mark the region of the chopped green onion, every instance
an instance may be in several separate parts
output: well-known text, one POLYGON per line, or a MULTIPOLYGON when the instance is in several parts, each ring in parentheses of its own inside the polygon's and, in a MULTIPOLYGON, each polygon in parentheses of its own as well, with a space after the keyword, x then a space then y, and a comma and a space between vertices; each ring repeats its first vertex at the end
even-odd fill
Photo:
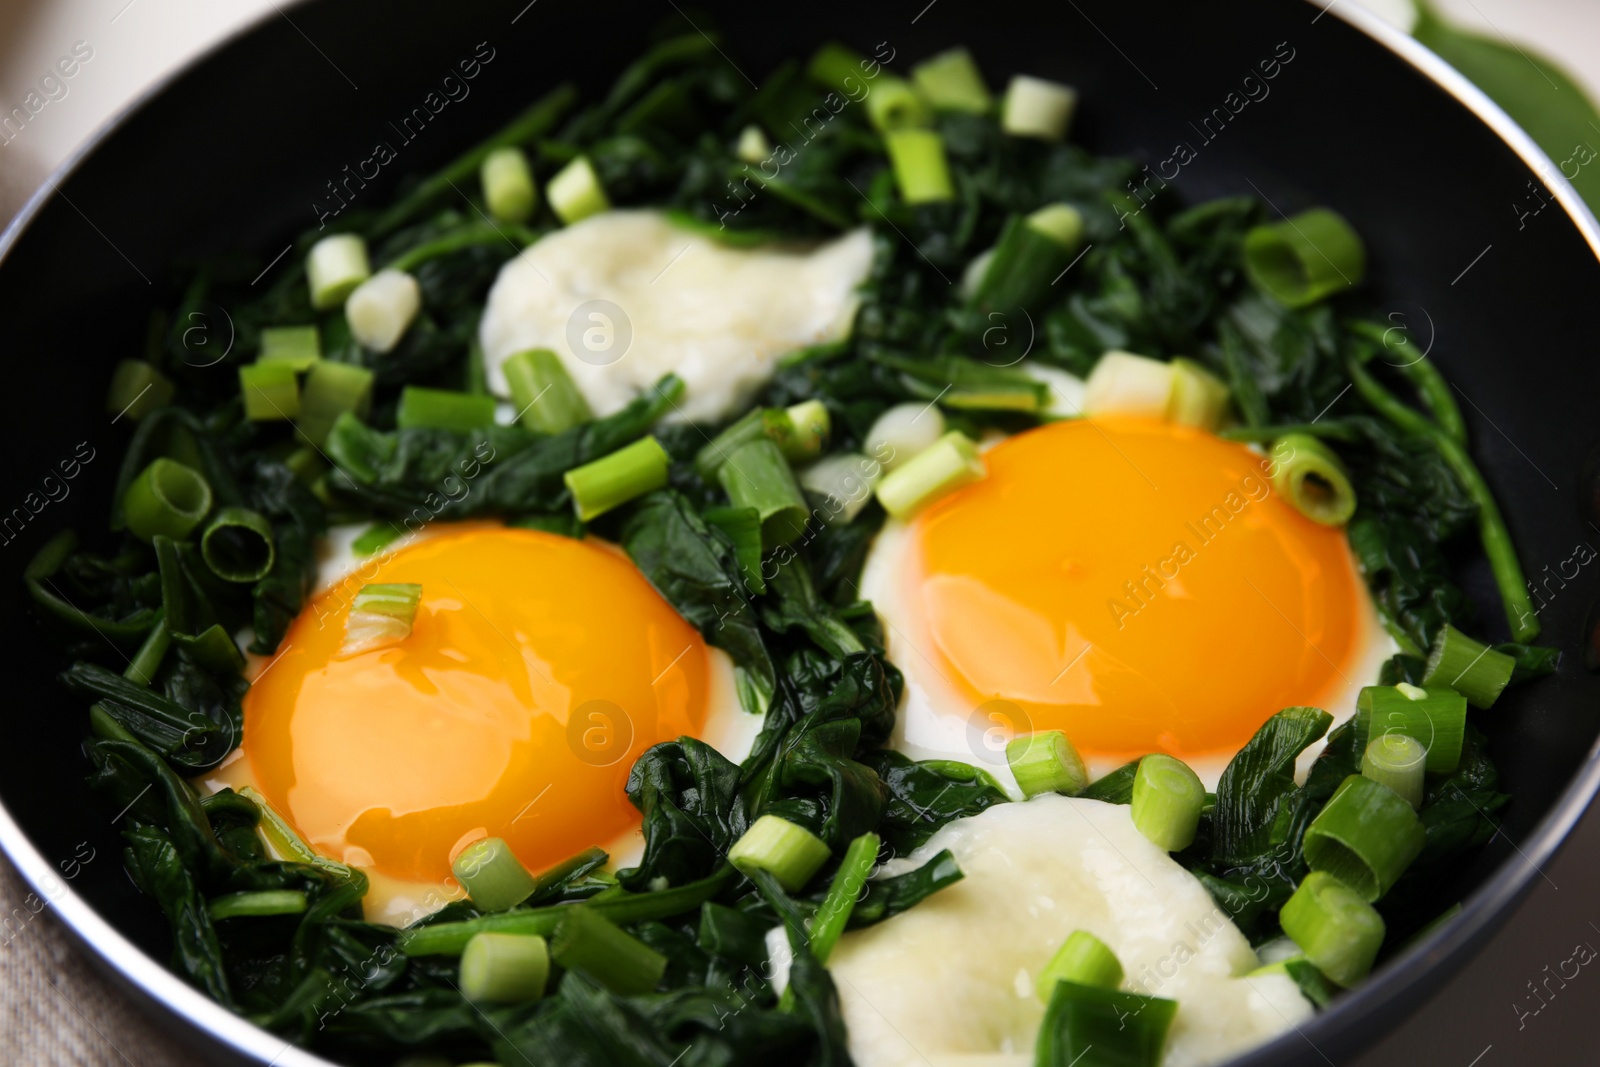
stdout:
POLYGON ((1018 74, 1010 81, 1002 106, 1002 127, 1008 134, 1058 142, 1064 138, 1076 107, 1077 95, 1075 90, 1063 84, 1018 74))
POLYGON ((364 585, 353 599, 346 623, 345 637, 340 650, 340 656, 350 656, 399 644, 411 635, 423 587, 414 583, 381 583, 364 585))
POLYGON ((300 406, 299 390, 294 365, 289 361, 270 361, 241 366, 238 373, 246 417, 253 421, 291 420, 299 414, 300 406))
POLYGON ((219 622, 196 634, 190 635, 175 633, 172 639, 193 659, 207 669, 221 673, 236 672, 244 666, 245 662, 242 654, 234 640, 219 622))
POLYGON ((1006 759, 1025 797, 1051 792, 1072 795, 1088 786, 1088 774, 1081 756, 1062 731, 1052 730, 1023 735, 1010 740, 1006 747, 1006 759))
POLYGON ((1385 936, 1384 920, 1361 895, 1325 871, 1311 871, 1281 909, 1280 922, 1285 933, 1299 946, 1311 963, 1330 980, 1342 987, 1352 986, 1368 973, 1385 936))
POLYGON ((889 472, 876 486, 876 496, 887 512, 895 518, 904 519, 934 500, 962 487, 980 480, 986 475, 986 467, 974 442, 958 431, 952 431, 943 435, 931 446, 889 472))
POLYGON ((335 421, 346 412, 359 418, 364 417, 370 407, 375 375, 370 369, 353 364, 323 360, 313 365, 307 376, 300 398, 300 412, 295 426, 300 438, 319 449, 324 445, 335 421))
POLYGON ((1446 686, 1462 694, 1472 707, 1483 709, 1491 707, 1512 678, 1517 663, 1513 657, 1486 646, 1447 624, 1438 632, 1427 659, 1423 682, 1424 686, 1446 686))
POLYGON ((314 325, 266 328, 261 331, 258 362, 284 361, 290 364, 296 372, 303 372, 309 369, 322 358, 318 328, 314 325))
POLYGON ((728 861, 741 871, 762 870, 772 874, 785 889, 793 892, 802 889, 816 872, 830 857, 831 853, 825 842, 805 828, 775 815, 767 814, 758 818, 728 851, 728 861))
POLYGON ((799 473, 799 482, 805 490, 823 497, 827 502, 833 517, 850 523, 872 499, 873 489, 884 473, 883 464, 857 453, 840 453, 822 459, 799 473))
POLYGON ((1414 738, 1427 748, 1427 771, 1431 773, 1447 773, 1456 769, 1459 764, 1464 735, 1467 703, 1465 697, 1450 688, 1434 687, 1423 690, 1407 686, 1421 694, 1413 697, 1398 687, 1368 686, 1358 692, 1356 728, 1358 744, 1365 746, 1375 737, 1387 733, 1398 733, 1414 738))
POLYGON ((170 403, 175 391, 175 386, 151 364, 140 360, 125 359, 118 362, 113 374, 106 401, 106 412, 118 415, 125 414, 136 421, 150 411, 170 403))
POLYGON ((351 334, 363 347, 381 354, 389 353, 394 349, 421 309, 421 290, 416 278, 405 271, 389 268, 380 271, 359 285, 346 300, 344 310, 351 334))
POLYGON ((351 549, 355 554, 366 557, 380 551, 400 538, 404 531, 389 521, 381 520, 374 523, 352 541, 351 549))
POLYGON ((301 914, 307 910, 307 899, 304 891, 292 890, 264 890, 262 891, 240 892, 217 897, 210 901, 207 909, 213 921, 238 917, 257 917, 301 914))
POLYGON ((1205 799, 1205 788, 1193 770, 1180 760, 1165 754, 1151 754, 1141 759, 1134 777, 1131 801, 1131 814, 1135 827, 1150 841, 1168 852, 1176 852, 1187 848, 1194 840, 1205 799))
POLYGON ((399 429, 420 428, 434 428, 464 433, 494 425, 495 399, 490 396, 412 386, 406 386, 402 391, 396 413, 396 424, 399 429))
POLYGON ((547 189, 547 197, 554 212, 564 224, 570 225, 595 214, 610 210, 611 204, 589 159, 580 155, 568 164, 550 180, 547 189))
POLYGON ((810 515, 804 495, 780 447, 765 436, 739 446, 731 452, 717 472, 718 479, 734 507, 754 508, 761 518, 763 546, 767 548, 790 543, 803 531, 810 515))
POLYGON ((904 79, 883 73, 875 82, 865 100, 868 117, 875 128, 882 132, 925 126, 931 118, 927 105, 915 87, 904 79))
POLYGON ((863 441, 863 448, 869 456, 881 463, 885 471, 891 471, 933 446, 945 434, 946 424, 942 411, 932 403, 902 403, 889 408, 878 417, 869 429, 863 441))
MULTIPOLYGON (((1070 242, 1074 240, 1071 220, 1062 215, 1041 213, 1044 218, 1013 216, 1006 224, 992 254, 972 287, 971 304, 981 309, 994 309, 1004 313, 1037 305, 1051 292, 1051 284, 1068 264, 1073 253, 1070 242)), ((1076 218, 1076 211, 1064 205, 1059 206, 1076 218)), ((1078 232, 1081 233, 1081 218, 1077 218, 1078 232)))
POLYGON ((966 48, 958 47, 937 54, 912 67, 912 77, 916 86, 935 109, 945 111, 956 111, 978 114, 987 113, 992 105, 992 101, 980 71, 966 48))
POLYGON ((1115 990, 1122 984, 1124 969, 1113 951, 1099 938, 1085 930, 1078 930, 1069 935, 1035 981, 1035 994, 1048 1005, 1052 999, 1055 985, 1062 981, 1115 990))
POLYGON ((531 895, 536 887, 535 879, 514 854, 506 841, 500 838, 490 837, 473 842, 461 851, 452 863, 452 871, 479 910, 494 912, 504 911, 521 903, 531 895))
POLYGON ((1244 237, 1245 270, 1258 287, 1286 307, 1301 308, 1359 284, 1365 277, 1366 255, 1362 239, 1339 214, 1325 208, 1313 208, 1296 216, 1252 228, 1244 237))
POLYGON ((784 409, 754 409, 726 428, 699 450, 695 459, 697 473, 706 480, 714 479, 730 455, 745 444, 765 437, 777 444, 785 459, 799 463, 817 457, 825 447, 831 428, 831 416, 822 401, 808 400, 784 409))
POLYGON ((466 999, 475 1003, 512 1004, 537 1002, 544 994, 550 967, 550 953, 546 940, 539 936, 486 932, 475 935, 467 944, 460 958, 460 991, 466 999))
POLYGON ((1081 243, 1084 227, 1084 223, 1081 213, 1071 205, 1063 203, 1054 203, 1035 211, 1028 216, 1026 222, 1029 227, 1051 238, 1068 251, 1076 251, 1081 243))
POLYGON ((1083 411, 1085 415, 1121 415, 1165 419, 1171 409, 1175 384, 1172 364, 1122 351, 1113 350, 1104 353, 1092 370, 1085 384, 1083 411))
POLYGON ((580 521, 587 522, 641 495, 667 485, 670 456, 654 437, 647 436, 608 455, 565 473, 564 482, 572 496, 575 511, 580 521))
POLYGON ((809 933, 809 947, 819 963, 826 963, 833 948, 845 930, 854 908, 876 863, 881 841, 879 835, 869 832, 856 837, 849 845, 830 885, 827 895, 812 920, 809 933))
POLYGON ((255 805, 260 816, 256 830, 273 855, 286 861, 312 864, 345 878, 350 878, 353 872, 349 867, 318 854, 304 841, 263 795, 250 786, 243 786, 237 791, 255 805))
POLYGON ((813 81, 854 98, 853 89, 863 84, 863 75, 868 63, 860 54, 838 43, 830 42, 820 47, 808 64, 807 74, 813 81))
POLYGON ((556 930, 551 946, 551 956, 565 969, 578 972, 614 993, 625 995, 650 992, 656 987, 665 971, 666 958, 592 909, 581 905, 569 909, 556 930))
POLYGON ((1195 361, 1181 357, 1171 359, 1172 387, 1167 418, 1170 422, 1215 431, 1226 420, 1230 395, 1228 386, 1195 361))
POLYGON ((513 354, 504 361, 503 369, 520 422, 529 429, 539 433, 556 434, 593 419, 592 410, 558 355, 549 349, 531 349, 513 354))
POLYGON ((492 217, 506 222, 521 223, 531 216, 536 206, 536 188, 527 156, 520 148, 508 146, 495 149, 485 157, 480 168, 480 177, 486 204, 492 217))
POLYGON ((792 462, 804 462, 818 457, 826 447, 831 430, 831 416, 826 406, 819 400, 812 399, 790 406, 785 412, 790 422, 790 432, 784 439, 777 442, 786 459, 792 462))
POLYGON ((942 136, 934 130, 907 128, 890 130, 885 137, 893 172, 904 201, 911 205, 948 201, 955 196, 942 136))
POLYGON ((152 461, 129 485, 122 502, 124 520, 128 529, 142 540, 148 541, 159 535, 182 541, 205 517, 212 506, 212 491, 205 478, 191 468, 168 458, 159 458, 152 461))
POLYGON ((737 143, 735 154, 740 160, 748 164, 755 165, 765 161, 773 152, 771 144, 760 126, 752 124, 744 127, 737 143))
POLYGON ((1382 783, 1359 774, 1347 777, 1304 833, 1304 855, 1311 869, 1333 875, 1369 902, 1382 898, 1420 852, 1427 835, 1410 802, 1382 783))
POLYGON ((1345 468, 1334 452, 1318 438, 1304 434, 1291 434, 1278 439, 1270 452, 1276 466, 1271 479, 1275 489, 1305 516, 1320 524, 1333 526, 1345 524, 1354 513, 1357 500, 1345 468))
POLYGON ((1413 809, 1420 808, 1424 793, 1424 781, 1427 750, 1419 741, 1400 733, 1386 733, 1372 739, 1366 747, 1361 764, 1361 774, 1387 787, 1407 801, 1413 809))
POLYGON ((124 672, 123 677, 138 684, 149 686, 153 683, 171 643, 171 634, 163 619, 157 619, 124 672))
POLYGON ((1159 1067, 1170 1028, 1178 1008, 1177 1001, 1066 981, 1055 982, 1048 1008, 1037 1035, 1034 1067, 1159 1067))
POLYGON ((201 537, 201 554, 210 571, 226 581, 241 583, 258 581, 271 571, 276 555, 271 523, 258 512, 240 507, 228 507, 220 510, 208 524, 201 537))
POLYGON ((312 305, 316 310, 327 310, 340 306, 354 289, 370 276, 371 272, 366 245, 362 237, 352 234, 341 234, 323 238, 312 246, 306 264, 306 269, 312 305))

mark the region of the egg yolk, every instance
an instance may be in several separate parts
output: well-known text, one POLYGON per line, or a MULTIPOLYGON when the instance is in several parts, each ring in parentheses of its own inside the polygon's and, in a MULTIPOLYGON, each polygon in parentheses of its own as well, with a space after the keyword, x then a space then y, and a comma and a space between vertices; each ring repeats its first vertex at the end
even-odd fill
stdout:
POLYGON ((635 757, 655 743, 699 731, 707 712, 708 664, 705 643, 622 553, 604 545, 535 531, 474 524, 453 529, 374 560, 308 605, 288 632, 280 652, 246 693, 244 747, 262 793, 321 854, 407 880, 443 880, 460 848, 484 836, 502 837, 529 869, 540 870, 588 846, 607 843, 641 822, 623 790, 635 757), (347 657, 338 655, 352 598, 366 583, 419 583, 423 592, 413 631, 401 644, 347 657))
POLYGON ((1372 612, 1341 529, 1311 522, 1271 488, 1272 459, 1199 430, 1132 418, 1061 422, 1012 437, 985 453, 988 477, 945 497, 913 520, 911 564, 919 579, 912 586, 928 639, 927 658, 972 705, 978 728, 1021 732, 1060 728, 1086 756, 1133 758, 1155 750, 1182 757, 1234 753, 1280 707, 1322 703, 1340 691, 1361 652, 1372 612))

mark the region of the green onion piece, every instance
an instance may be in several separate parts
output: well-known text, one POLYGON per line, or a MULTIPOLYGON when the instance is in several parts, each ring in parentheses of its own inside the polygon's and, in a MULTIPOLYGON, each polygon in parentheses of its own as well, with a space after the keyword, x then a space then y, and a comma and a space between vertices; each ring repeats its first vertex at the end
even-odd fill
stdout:
POLYGON ((785 409, 763 408, 754 409, 727 427, 698 451, 695 458, 696 471, 706 481, 714 479, 730 455, 745 444, 765 437, 778 445, 785 459, 795 462, 802 462, 820 455, 831 431, 831 416, 822 401, 808 400, 785 409))
POLYGON ((992 105, 992 99, 979 70, 967 48, 956 47, 935 55, 911 68, 913 81, 922 94, 935 109, 943 111, 956 111, 978 114, 986 114, 992 105))
POLYGON ((128 680, 148 686, 153 683, 171 643, 171 633, 166 627, 164 619, 157 619, 122 675, 128 680))
POLYGON ((1420 852, 1427 835, 1409 801, 1378 781, 1358 774, 1347 777, 1304 833, 1304 854, 1310 869, 1331 874, 1369 902, 1382 898, 1420 852))
POLYGON ((762 870, 772 874, 785 889, 792 892, 800 890, 830 857, 831 853, 825 842, 805 828, 775 815, 767 814, 758 818, 729 850, 728 861, 741 871, 762 870))
POLYGON ((1486 646, 1447 624, 1437 635, 1427 658, 1423 682, 1425 686, 1446 686, 1461 693, 1472 707, 1483 709, 1491 707, 1512 678, 1517 663, 1513 657, 1486 646))
POLYGON ((452 871, 469 895, 476 906, 485 911, 504 911, 519 904, 530 896, 536 887, 534 878, 513 853, 507 842, 500 838, 491 837, 475 841, 460 852, 452 863, 452 871))
POLYGON ((1113 951, 1097 937, 1085 930, 1078 930, 1069 935, 1037 978, 1035 985, 1036 995, 1048 1005, 1052 1000, 1055 985, 1062 981, 1115 990, 1122 984, 1124 969, 1113 951))
POLYGON ((222 896, 212 899, 207 907, 212 921, 231 918, 291 915, 304 913, 307 909, 307 899, 304 891, 292 890, 263 890, 265 891, 242 892, 222 896))
POLYGON ((904 79, 888 74, 881 74, 872 87, 865 101, 868 116, 874 127, 881 132, 926 126, 931 119, 928 107, 915 87, 904 79))
POLYGON ((1414 810, 1420 808, 1424 793, 1424 781, 1427 750, 1419 741, 1400 733, 1386 733, 1372 739, 1366 747, 1361 764, 1362 775, 1387 787, 1406 800, 1414 810))
POLYGON ((188 466, 163 457, 154 460, 129 484, 122 501, 124 520, 128 529, 142 540, 148 541, 159 535, 182 541, 205 517, 213 505, 211 488, 203 476, 188 466))
POLYGON ((876 497, 892 517, 903 519, 937 498, 982 479, 986 473, 986 468, 974 442, 958 431, 950 431, 942 436, 930 447, 890 471, 876 486, 876 497))
POLYGON ((1081 756, 1062 731, 1054 730, 1028 734, 1014 738, 1006 745, 1006 759, 1025 797, 1051 792, 1069 795, 1077 793, 1088 785, 1088 774, 1081 756))
POLYGON ((1311 871, 1280 911, 1280 922, 1284 931, 1301 949, 1314 966, 1330 980, 1342 987, 1352 986, 1368 973, 1384 938, 1385 926, 1383 919, 1362 896, 1326 871, 1311 871))
POLYGON ((529 429, 539 433, 556 434, 593 419, 592 410, 559 356, 549 349, 531 349, 508 356, 502 366, 520 422, 529 429))
POLYGON ((293 363, 289 361, 273 361, 242 366, 237 370, 246 417, 253 421, 291 420, 299 414, 300 407, 299 390, 293 363))
POLYGON ((980 309, 995 309, 1003 313, 1037 305, 1051 293, 1051 284, 1068 264, 1073 254, 1069 245, 1060 239, 1070 228, 1060 216, 1048 215, 1041 225, 1028 218, 1014 216, 1007 222, 992 253, 973 286, 970 303, 980 309))
POLYGON ((891 407, 878 417, 869 429, 863 441, 863 450, 871 457, 881 463, 885 471, 891 471, 934 445, 946 432, 946 421, 943 413, 935 404, 907 402, 891 407))
POLYGON ((1167 1036, 1178 1007, 1177 1001, 1066 981, 1055 982, 1049 1005, 1037 1035, 1034 1064, 1038 1067, 1160 1067, 1167 1036))
POLYGON ((1076 107, 1077 93, 1072 87, 1046 80, 1017 74, 1010 82, 1002 106, 1002 128, 1008 134, 1055 142, 1064 138, 1076 107))
POLYGON ((322 358, 319 333, 316 325, 266 328, 261 331, 258 362, 283 361, 289 363, 296 372, 303 372, 309 369, 322 358))
POLYGON ((479 171, 485 200, 491 215, 503 221, 518 223, 526 221, 533 213, 536 203, 536 188, 527 155, 518 147, 502 147, 490 152, 484 159, 479 171))
POLYGON ((271 570, 276 557, 274 536, 270 522, 258 512, 240 507, 227 507, 219 510, 206 527, 201 538, 201 551, 204 561, 212 572, 226 581, 239 583, 254 582, 264 577, 271 570))
POLYGON ((575 512, 580 521, 587 522, 639 496, 667 485, 670 456, 654 437, 647 436, 608 455, 564 473, 564 482, 572 496, 575 512))
POLYGON ((489 396, 411 386, 406 386, 402 391, 396 413, 396 426, 401 429, 428 427, 464 433, 494 425, 495 399, 489 396))
POLYGON ((175 633, 172 639, 197 662, 207 669, 220 673, 232 673, 242 669, 245 663, 243 656, 233 638, 220 623, 215 623, 197 634, 190 635, 175 633))
POLYGON ((381 583, 364 585, 354 598, 346 622, 345 636, 340 651, 340 656, 350 656, 399 644, 411 635, 423 587, 414 583, 381 583))
POLYGON ((361 237, 353 234, 341 234, 323 238, 313 245, 308 256, 306 268, 312 306, 318 310, 327 310, 340 306, 355 288, 372 275, 365 242, 361 237))
POLYGON ((770 439, 762 437, 739 446, 729 455, 716 474, 733 507, 754 508, 761 517, 763 545, 768 549, 791 542, 803 531, 810 515, 804 495, 780 447, 770 439))
POLYGON ((789 423, 789 433, 781 440, 777 441, 784 457, 792 462, 804 462, 817 458, 826 448, 831 430, 831 416, 823 401, 812 399, 791 406, 784 411, 789 423))
POLYGON ((1314 208, 1278 222, 1256 226, 1247 233, 1244 240, 1245 270, 1254 283, 1277 301, 1290 308, 1304 307, 1361 283, 1365 276, 1366 256, 1363 241, 1343 217, 1326 208, 1314 208))
POLYGON ((393 351, 421 309, 421 290, 416 278, 406 271, 391 267, 380 271, 362 283, 349 295, 344 308, 347 323, 355 340, 365 348, 381 354, 393 351))
POLYGON ((1305 516, 1320 524, 1334 526, 1343 525, 1353 514, 1358 503, 1346 470, 1334 452, 1318 438, 1302 434, 1292 434, 1278 439, 1270 452, 1275 468, 1271 480, 1274 488, 1305 516))
POLYGON ((823 902, 811 922, 808 945, 820 964, 825 963, 843 932, 867 882, 868 877, 876 864, 881 842, 879 835, 869 832, 856 837, 848 847, 823 902))
POLYGON ((136 421, 150 411, 169 404, 175 392, 175 386, 151 364, 140 360, 125 359, 119 361, 113 373, 105 404, 106 412, 119 416, 124 414, 136 421))
POLYGON ((595 214, 609 210, 611 204, 589 159, 580 155, 568 164, 550 180, 547 189, 547 197, 554 212, 564 224, 570 225, 595 214))
POLYGON ((904 201, 910 205, 948 201, 955 196, 942 136, 933 130, 908 128, 891 130, 884 135, 894 175, 904 201))
POLYGON ((1205 788, 1193 770, 1180 760, 1165 754, 1152 754, 1141 759, 1134 777, 1131 801, 1131 815, 1136 828, 1151 842, 1169 852, 1182 851, 1194 841, 1205 796, 1205 788))
POLYGON ((460 992, 473 1003, 511 1004, 537 1002, 544 994, 550 968, 550 952, 544 937, 499 933, 481 933, 474 936, 463 951, 460 960, 460 992))
POLYGON ((864 84, 863 76, 868 63, 860 54, 838 43, 830 42, 820 47, 809 62, 806 73, 813 81, 852 97, 853 90, 864 84))
POLYGON ((1228 386, 1195 361, 1180 356, 1171 360, 1172 382, 1167 418, 1170 422, 1214 431, 1220 427, 1227 417, 1230 394, 1228 386))
POLYGON ((858 453, 839 453, 824 458, 799 473, 798 479, 804 489, 823 498, 833 518, 850 523, 872 499, 874 487, 884 474, 883 464, 858 453))
POLYGON ((551 955, 564 969, 579 972, 613 993, 624 995, 650 992, 656 987, 665 971, 666 958, 595 911, 583 906, 570 908, 557 928, 551 944, 551 955))
POLYGON ((1087 415, 1125 415, 1164 419, 1172 409, 1175 376, 1172 364, 1119 350, 1105 352, 1094 366, 1086 382, 1082 410, 1087 415))
POLYGON ((1450 688, 1430 687, 1414 698, 1398 687, 1368 686, 1359 691, 1357 702, 1357 743, 1365 747, 1372 738, 1387 733, 1398 733, 1414 738, 1427 748, 1427 771, 1431 773, 1448 773, 1458 767, 1464 734, 1467 704, 1464 696, 1450 688))
POLYGON ((369 556, 380 551, 400 538, 404 531, 389 521, 382 520, 375 523, 352 541, 351 549, 356 555, 369 556))
POLYGON ((250 786, 243 786, 237 791, 256 806, 260 815, 257 831, 272 854, 286 861, 312 864, 344 878, 350 878, 353 873, 349 867, 319 855, 304 841, 263 795, 250 786))
POLYGON ((755 165, 765 161, 773 152, 771 144, 760 126, 752 124, 746 126, 741 132, 735 151, 737 158, 748 164, 755 165))
POLYGON ((319 450, 325 443, 334 423, 340 415, 348 412, 359 418, 365 417, 370 407, 375 378, 374 371, 353 364, 323 360, 313 365, 307 376, 300 398, 300 411, 296 426, 299 437, 319 450))

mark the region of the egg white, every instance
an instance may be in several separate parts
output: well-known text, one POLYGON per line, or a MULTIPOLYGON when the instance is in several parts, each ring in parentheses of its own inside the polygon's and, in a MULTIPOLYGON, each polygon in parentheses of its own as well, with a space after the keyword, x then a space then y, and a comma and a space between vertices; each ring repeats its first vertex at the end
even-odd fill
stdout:
MULTIPOLYGON (((362 903, 366 920, 400 926, 408 925, 465 896, 455 879, 440 882, 403 880, 379 873, 361 850, 352 848, 343 856, 330 857, 362 870, 369 879, 369 890, 362 903)), ((731 760, 739 763, 749 754, 762 723, 761 717, 744 712, 738 700, 732 660, 721 650, 708 646, 708 686, 706 720, 698 736, 731 760)), ((451 529, 452 524, 434 523, 408 534, 368 558, 357 554, 350 545, 368 528, 363 524, 333 526, 317 545, 318 572, 313 595, 320 595, 347 581, 358 589, 373 560, 451 529)), ((238 748, 224 762, 195 783, 206 796, 223 788, 260 787, 247 756, 238 748)), ((611 841, 597 841, 609 854, 612 870, 636 864, 643 855, 644 839, 640 829, 632 829, 611 841)), ((272 667, 276 658, 250 655, 246 675, 253 681, 272 667)))
POLYGON ((669 371, 684 379, 687 394, 672 418, 711 423, 743 411, 785 353, 847 334, 858 303, 856 292, 871 266, 873 249, 870 231, 864 227, 813 248, 790 246, 732 247, 673 224, 662 212, 647 210, 617 210, 598 214, 545 236, 503 267, 489 295, 479 333, 490 390, 503 397, 510 393, 502 366, 508 356, 535 347, 555 351, 598 416, 614 413, 669 371))

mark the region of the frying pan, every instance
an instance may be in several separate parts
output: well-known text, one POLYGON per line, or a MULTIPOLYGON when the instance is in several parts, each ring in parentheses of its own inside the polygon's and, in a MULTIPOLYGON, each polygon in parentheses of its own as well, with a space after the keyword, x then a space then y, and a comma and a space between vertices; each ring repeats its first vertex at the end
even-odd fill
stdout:
MULTIPOLYGON (((1423 342, 1464 399, 1477 457, 1503 506, 1529 576, 1540 588, 1545 639, 1566 652, 1557 675, 1518 689, 1481 721, 1512 801, 1501 832, 1439 897, 1464 908, 1306 1026, 1241 1058, 1240 1065, 1336 1062, 1375 1040, 1440 986, 1502 923, 1600 787, 1600 681, 1583 669, 1597 565, 1574 563, 1577 544, 1597 543, 1593 402, 1600 394, 1591 312, 1600 289, 1600 228, 1553 163, 1492 103, 1428 51, 1351 6, 1236 0, 1224 10, 1186 0, 1075 0, 1047 7, 1014 0, 898 0, 888 4, 811 0, 804 4, 717 3, 687 12, 696 25, 725 32, 725 50, 752 80, 831 37, 870 49, 882 41, 907 61, 962 42, 995 81, 1020 71, 1072 82, 1082 94, 1074 137, 1093 149, 1147 161, 1189 203, 1224 194, 1258 194, 1283 214, 1325 203, 1348 217, 1370 246, 1369 293, 1423 342), (1192 149, 1173 174, 1176 145, 1192 149)), ((375 140, 398 142, 397 158, 355 194, 365 206, 384 202, 405 172, 429 172, 497 127, 538 94, 564 78, 598 94, 677 3, 568 0, 319 0, 274 14, 147 95, 54 176, 0 238, 0 316, 7 409, 0 486, 0 616, 8 620, 0 661, 7 707, 0 744, 0 845, 91 954, 211 1063, 295 1066, 322 1062, 233 1016, 168 972, 166 924, 120 869, 118 827, 82 787, 84 708, 52 680, 61 656, 35 624, 20 582, 26 560, 58 528, 100 526, 128 426, 100 410, 112 363, 139 350, 151 308, 169 305, 183 264, 244 249, 265 268, 331 202, 326 188, 371 155, 375 140), (392 130, 464 57, 494 53, 462 94, 402 143, 392 130), (39 493, 44 478, 75 457, 80 464, 65 496, 39 493), (74 865, 85 842, 97 859, 74 865)), ((1460 578, 1482 610, 1478 631, 1504 636, 1486 563, 1467 553, 1460 578)), ((224 347, 230 336, 226 308, 208 308, 197 340, 224 347)))

